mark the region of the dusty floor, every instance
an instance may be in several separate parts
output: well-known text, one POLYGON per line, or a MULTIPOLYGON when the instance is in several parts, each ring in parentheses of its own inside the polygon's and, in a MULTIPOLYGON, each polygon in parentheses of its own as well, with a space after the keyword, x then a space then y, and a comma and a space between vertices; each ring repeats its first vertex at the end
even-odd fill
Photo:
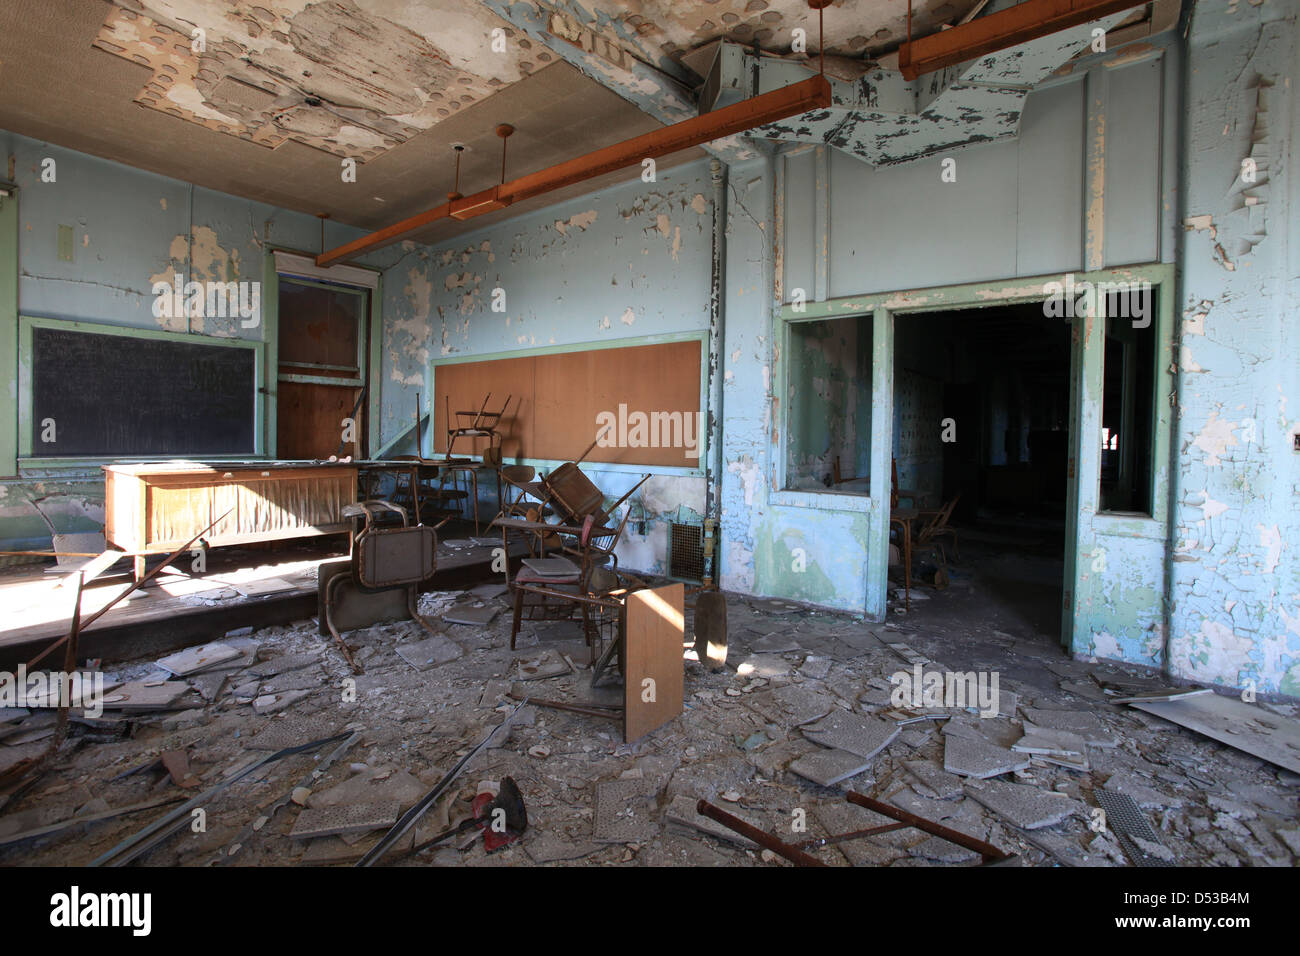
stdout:
MULTIPOLYGON (((420 822, 417 842, 466 816, 479 783, 512 775, 524 795, 530 827, 519 842, 488 856, 480 837, 397 860, 406 838, 389 860, 407 865, 784 865, 767 854, 668 820, 703 797, 793 843, 889 822, 842 800, 845 788, 864 792, 993 843, 1031 865, 1129 865, 1112 831, 1095 832, 1096 788, 1119 789, 1137 800, 1172 860, 1185 865, 1294 865, 1300 857, 1296 775, 1153 717, 1109 702, 1098 681, 1144 679, 1135 670, 1068 660, 1031 617, 998 599, 994 580, 1006 571, 972 545, 947 591, 921 590, 909 614, 891 610, 888 624, 872 625, 779 601, 728 596, 729 666, 718 674, 687 660, 685 714, 643 740, 626 746, 614 721, 526 706, 514 717, 508 738, 477 756, 445 800, 420 822), (923 668, 998 672, 1002 716, 987 719, 962 709, 907 724, 861 773, 827 789, 787 769, 797 758, 825 750, 798 729, 828 713, 893 717, 890 676, 924 659, 923 668), (1084 771, 1017 754, 1030 766, 989 780, 956 777, 942 768, 951 737, 1002 747, 1020 740, 1030 710, 1092 714, 1084 771), (1020 823, 1058 822, 1025 830, 975 798, 1010 783, 1026 809, 1020 823)), ((546 679, 519 681, 521 665, 585 659, 576 624, 525 625, 518 653, 508 650, 510 618, 504 595, 484 599, 501 610, 489 626, 443 623, 445 609, 477 603, 479 594, 450 592, 424 595, 421 608, 461 653, 452 660, 417 671, 396 650, 428 636, 410 621, 349 633, 366 669, 347 701, 348 668, 314 621, 260 630, 234 641, 247 651, 234 667, 193 675, 194 689, 168 710, 78 726, 48 771, 0 809, 0 865, 84 864, 173 808, 166 805, 10 843, 9 837, 80 814, 198 793, 255 756, 348 730, 357 736, 343 753, 334 745, 269 764, 212 798, 202 833, 187 827, 142 858, 147 865, 350 864, 383 832, 290 839, 302 806, 392 815, 414 802, 515 707, 501 695, 510 690, 556 700, 620 700, 617 686, 588 687, 585 668, 546 679), (154 761, 165 751, 185 751, 193 777, 183 789, 154 761), (316 777, 313 770, 332 752, 337 759, 316 777)), ((912 829, 814 850, 827 864, 921 866, 974 862, 975 854, 912 829)), ((152 660, 107 669, 114 679, 133 680, 159 673, 152 660)), ((39 736, 46 714, 16 724, 39 736)), ((1260 704, 1288 717, 1295 706, 1260 704)))

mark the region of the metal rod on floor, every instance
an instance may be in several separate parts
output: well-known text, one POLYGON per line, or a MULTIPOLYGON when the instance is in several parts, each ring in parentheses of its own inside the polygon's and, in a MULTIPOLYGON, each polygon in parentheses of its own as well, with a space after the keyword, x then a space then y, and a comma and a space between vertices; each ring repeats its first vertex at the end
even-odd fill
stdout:
POLYGON ((611 705, 591 704, 587 706, 520 696, 511 691, 507 696, 513 700, 547 708, 590 716, 619 720, 624 719, 624 708, 619 705, 611 705))
POLYGON ((1009 854, 990 844, 953 829, 931 821, 901 809, 855 792, 848 792, 845 797, 849 802, 906 824, 980 854, 986 863, 1012 859, 1013 855, 1009 854))
POLYGON ((810 849, 839 844, 867 836, 880 834, 910 827, 911 823, 897 822, 896 823, 863 829, 837 835, 807 840, 795 845, 801 849, 810 849))
MULTIPOLYGON (((129 595, 146 584, 233 511, 233 506, 179 548, 166 557, 162 562, 138 581, 134 582, 102 608, 80 622, 80 630, 84 631, 96 620, 129 595)), ((66 635, 48 646, 26 665, 29 670, 48 655, 66 643, 70 638, 66 635)))
POLYGON ((770 834, 751 825, 711 804, 707 800, 700 799, 697 804, 697 812, 718 822, 762 847, 771 851, 800 866, 826 866, 823 862, 795 847, 788 845, 770 834))
POLYGON ((410 830, 460 774, 471 759, 484 749, 491 740, 511 723, 522 707, 522 702, 507 716, 503 722, 489 732, 482 741, 466 754, 426 795, 401 817, 379 842, 356 863, 356 867, 371 867, 405 834, 410 830))

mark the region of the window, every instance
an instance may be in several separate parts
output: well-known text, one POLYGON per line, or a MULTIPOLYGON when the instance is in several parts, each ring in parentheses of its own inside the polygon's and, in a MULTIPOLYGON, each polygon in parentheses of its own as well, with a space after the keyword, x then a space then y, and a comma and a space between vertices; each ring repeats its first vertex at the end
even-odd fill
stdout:
POLYGON ((1143 288, 1108 294, 1106 298, 1106 337, 1103 372, 1102 437, 1100 476, 1100 511, 1152 515, 1152 498, 1156 371, 1155 365, 1157 325, 1154 289, 1145 284, 1143 288))
POLYGON ((362 361, 360 343, 364 340, 360 330, 366 301, 364 292, 354 289, 307 282, 282 276, 279 283, 279 362, 282 372, 360 378, 362 361))
POLYGON ((823 490, 868 495, 872 404, 872 315, 843 318, 789 323, 787 351, 786 485, 787 490, 823 490))

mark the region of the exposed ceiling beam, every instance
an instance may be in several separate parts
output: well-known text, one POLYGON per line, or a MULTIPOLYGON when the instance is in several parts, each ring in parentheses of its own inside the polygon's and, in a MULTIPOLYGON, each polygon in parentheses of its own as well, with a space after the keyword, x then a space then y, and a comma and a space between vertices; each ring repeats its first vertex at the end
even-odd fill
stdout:
MULTIPOLYGON (((635 57, 619 39, 609 33, 612 24, 600 24, 598 18, 572 3, 544 3, 531 0, 479 0, 484 6, 527 36, 531 42, 540 44, 597 82, 664 124, 675 123, 698 112, 687 72, 678 66, 676 75, 671 75, 660 66, 652 66, 635 57)), ((764 151, 751 141, 737 139, 712 143, 705 149, 724 162, 736 162, 759 157, 764 151)))
POLYGON ((906 80, 915 80, 918 76, 961 63, 1121 11, 1144 5, 1147 0, 1025 0, 1013 6, 923 38, 902 44, 899 49, 899 68, 906 80))
POLYGON ((467 197, 454 200, 316 256, 316 265, 323 266, 386 246, 442 218, 466 219, 510 205, 514 202, 539 195, 653 159, 813 110, 829 107, 833 99, 829 83, 819 75, 636 137, 632 138, 518 178, 467 197))

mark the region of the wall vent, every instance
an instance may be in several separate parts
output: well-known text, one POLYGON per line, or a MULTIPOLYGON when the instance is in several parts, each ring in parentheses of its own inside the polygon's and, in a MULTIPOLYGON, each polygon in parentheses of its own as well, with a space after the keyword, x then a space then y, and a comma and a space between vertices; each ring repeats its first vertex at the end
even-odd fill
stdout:
POLYGON ((668 576, 672 579, 695 582, 702 582, 704 574, 703 528, 699 525, 672 522, 670 526, 670 547, 668 576))

